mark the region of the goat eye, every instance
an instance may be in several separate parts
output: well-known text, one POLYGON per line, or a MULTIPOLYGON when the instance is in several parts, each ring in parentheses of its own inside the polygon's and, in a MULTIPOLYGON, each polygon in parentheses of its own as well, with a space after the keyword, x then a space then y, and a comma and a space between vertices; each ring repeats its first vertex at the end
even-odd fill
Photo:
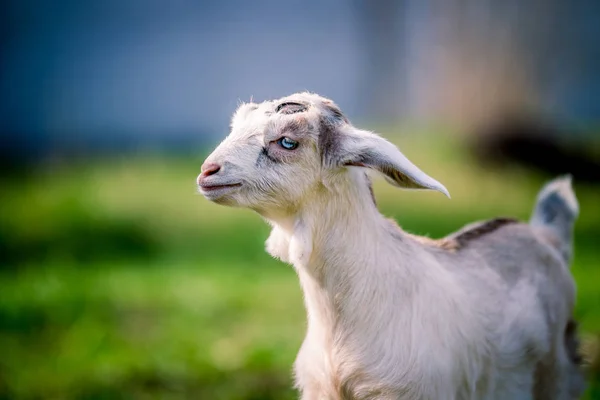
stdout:
POLYGON ((281 137, 277 142, 280 146, 287 150, 293 150, 297 148, 299 144, 298 142, 287 137, 281 137))

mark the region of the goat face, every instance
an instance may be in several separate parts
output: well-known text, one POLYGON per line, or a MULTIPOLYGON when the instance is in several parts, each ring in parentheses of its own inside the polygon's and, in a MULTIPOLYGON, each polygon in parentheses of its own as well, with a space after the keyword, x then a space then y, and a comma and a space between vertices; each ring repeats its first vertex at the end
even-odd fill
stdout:
POLYGON ((234 114, 231 125, 231 132, 206 160, 198 180, 199 190, 207 199, 222 204, 258 209, 283 210, 295 207, 302 201, 303 194, 308 192, 319 180, 321 173, 321 163, 318 150, 319 117, 323 114, 320 109, 323 105, 321 99, 316 96, 303 94, 293 96, 277 101, 270 101, 259 104, 250 103, 242 104, 234 114))
POLYGON ((445 187, 425 174, 415 166, 393 145, 375 134, 355 129, 332 101, 310 93, 299 93, 282 99, 256 104, 252 103, 242 104, 234 114, 229 135, 206 160, 197 181, 201 193, 208 199, 220 204, 251 208, 263 214, 289 214, 301 207, 307 196, 330 186, 332 182, 347 175, 348 167, 367 167, 383 173, 389 181, 397 186, 412 188, 434 189, 447 194, 445 187))

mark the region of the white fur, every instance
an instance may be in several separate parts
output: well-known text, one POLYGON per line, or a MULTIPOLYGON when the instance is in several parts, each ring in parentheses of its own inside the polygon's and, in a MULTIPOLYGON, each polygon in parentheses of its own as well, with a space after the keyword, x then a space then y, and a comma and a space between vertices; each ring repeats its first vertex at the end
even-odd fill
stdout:
POLYGON ((294 265, 303 290, 308 317, 308 331, 295 363, 296 381, 304 399, 533 399, 536 378, 544 388, 545 398, 567 399, 567 361, 562 332, 571 312, 575 292, 568 270, 556 251, 527 225, 516 225, 508 235, 494 234, 464 250, 445 250, 407 235, 382 216, 373 204, 364 167, 375 169, 399 186, 437 190, 447 194, 446 188, 417 168, 393 146, 376 135, 353 128, 330 100, 304 93, 276 101, 242 105, 233 118, 231 133, 206 161, 222 165, 220 172, 203 180, 207 184, 242 182, 241 187, 216 194, 203 190, 208 199, 222 204, 247 207, 257 211, 274 227, 266 245, 270 254, 294 265), (275 112, 277 104, 293 100, 306 105, 308 110, 288 115, 275 112), (285 135, 301 142, 297 150, 283 151, 276 141, 285 135), (323 135, 335 128, 335 145, 327 147, 323 135), (289 121, 297 121, 301 132, 289 131, 289 121), (548 376, 546 380, 535 375, 537 370, 548 376), (510 271, 516 261, 517 272, 510 271))

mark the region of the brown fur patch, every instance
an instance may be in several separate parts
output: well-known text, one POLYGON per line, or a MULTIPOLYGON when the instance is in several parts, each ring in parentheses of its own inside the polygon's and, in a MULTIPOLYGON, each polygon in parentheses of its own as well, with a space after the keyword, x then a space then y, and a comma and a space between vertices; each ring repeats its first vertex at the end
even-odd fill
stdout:
POLYGON ((309 107, 305 104, 300 103, 296 102, 285 102, 283 103, 282 103, 277 106, 275 111, 276 113, 287 114, 287 115, 306 111, 309 107))
POLYGON ((485 221, 473 226, 468 227, 456 233, 456 234, 451 237, 458 243, 459 247, 463 247, 469 242, 493 232, 506 225, 518 223, 518 220, 510 218, 496 218, 491 220, 485 221))
POLYGON ((409 234, 407 235, 422 244, 437 247, 449 251, 456 251, 465 246, 470 242, 495 231, 504 226, 509 224, 518 223, 518 220, 509 218, 498 218, 470 225, 469 225, 455 233, 440 239, 431 239, 426 237, 409 234))

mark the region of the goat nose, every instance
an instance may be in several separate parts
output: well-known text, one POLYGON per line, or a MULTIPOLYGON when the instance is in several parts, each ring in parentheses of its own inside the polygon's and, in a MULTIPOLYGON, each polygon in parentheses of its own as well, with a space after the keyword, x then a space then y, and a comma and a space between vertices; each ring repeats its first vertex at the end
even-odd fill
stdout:
POLYGON ((207 176, 213 175, 217 173, 221 168, 222 167, 218 164, 214 163, 204 163, 201 167, 201 175, 206 177, 207 176))
POLYGON ((198 177, 197 181, 199 185, 202 179, 215 174, 221 169, 221 165, 214 163, 204 163, 201 167, 201 173, 198 177))

